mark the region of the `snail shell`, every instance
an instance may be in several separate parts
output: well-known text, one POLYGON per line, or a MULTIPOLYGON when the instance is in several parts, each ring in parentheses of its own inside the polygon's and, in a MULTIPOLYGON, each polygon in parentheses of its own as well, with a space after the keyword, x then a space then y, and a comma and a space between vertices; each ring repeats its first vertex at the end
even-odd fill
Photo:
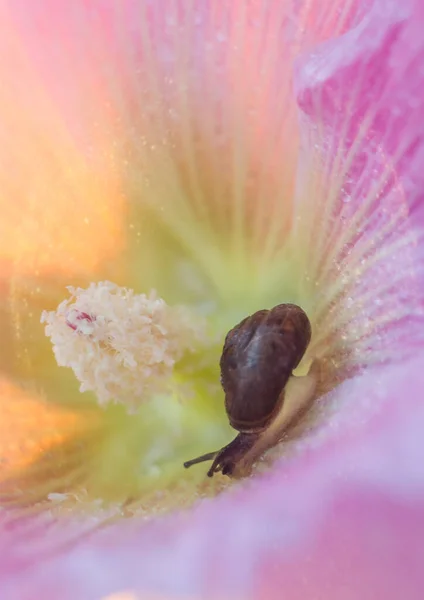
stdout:
POLYGON ((231 476, 248 452, 252 450, 262 434, 274 420, 283 403, 285 386, 293 371, 299 364, 311 339, 311 326, 307 315, 299 306, 292 304, 281 304, 270 310, 261 310, 244 319, 227 334, 220 362, 221 372, 221 382, 225 395, 225 406, 231 426, 240 432, 235 439, 219 451, 209 453, 183 463, 186 468, 207 460, 214 460, 207 474, 211 477, 218 471, 231 476))
POLYGON ((239 431, 248 433, 259 432, 266 428, 280 408, 283 398, 281 394, 292 372, 299 364, 311 339, 311 327, 308 317, 300 307, 292 304, 281 304, 270 310, 261 310, 248 317, 230 331, 226 337, 220 363, 221 369, 221 381, 225 394, 225 407, 232 427, 239 431))

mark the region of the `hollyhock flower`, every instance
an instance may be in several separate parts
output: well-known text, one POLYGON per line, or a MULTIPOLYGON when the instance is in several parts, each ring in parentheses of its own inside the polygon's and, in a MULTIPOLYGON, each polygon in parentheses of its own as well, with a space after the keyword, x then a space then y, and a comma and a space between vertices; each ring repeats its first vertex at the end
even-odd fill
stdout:
POLYGON ((421 463, 424 409, 420 396, 423 380, 423 254, 424 10, 418 0, 358 2, 155 2, 133 0, 79 3, 18 1, 1 5, 0 66, 2 77, 2 212, 0 257, 2 278, 1 483, 0 588, 4 598, 169 598, 421 598, 423 589, 422 556, 424 477, 421 463), (311 319, 312 337, 300 374, 313 373, 315 386, 307 410, 253 465, 251 477, 236 481, 222 475, 206 478, 204 464, 184 471, 183 461, 227 444, 232 437, 219 384, 219 358, 225 333, 248 314, 283 302, 299 304, 311 319), (140 364, 139 378, 130 368, 140 364))

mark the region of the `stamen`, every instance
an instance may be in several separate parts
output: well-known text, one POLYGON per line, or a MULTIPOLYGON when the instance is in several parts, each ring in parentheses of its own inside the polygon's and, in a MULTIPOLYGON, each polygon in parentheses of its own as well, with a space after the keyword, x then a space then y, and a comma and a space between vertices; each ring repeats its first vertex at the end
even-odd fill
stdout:
POLYGON ((103 405, 111 401, 125 404, 130 411, 135 411, 144 402, 155 395, 169 391, 174 368, 187 352, 193 352, 205 339, 202 321, 185 308, 169 306, 152 291, 149 296, 136 294, 132 291, 118 286, 110 282, 91 283, 87 289, 69 287, 72 297, 60 304, 56 312, 43 312, 41 321, 47 323, 45 330, 52 342, 56 359, 59 365, 71 367, 81 384, 80 391, 92 391, 96 393, 99 403, 103 405))

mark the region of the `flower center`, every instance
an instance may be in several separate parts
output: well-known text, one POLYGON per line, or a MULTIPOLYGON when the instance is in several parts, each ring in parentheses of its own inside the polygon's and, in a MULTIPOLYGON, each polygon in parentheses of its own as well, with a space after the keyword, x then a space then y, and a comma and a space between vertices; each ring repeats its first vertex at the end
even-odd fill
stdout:
MULTIPOLYGON (((314 401, 333 388, 360 365, 376 356, 363 345, 378 321, 371 322, 361 308, 367 298, 346 264, 340 288, 338 278, 331 272, 320 279, 308 266, 310 259, 300 241, 289 238, 283 249, 264 269, 259 259, 250 258, 250 268, 233 262, 233 255, 216 265, 222 282, 212 270, 208 278, 195 260, 188 260, 183 254, 165 255, 161 270, 158 258, 169 247, 158 234, 156 241, 147 240, 157 265, 153 272, 133 264, 134 273, 142 272, 147 290, 155 284, 162 296, 179 310, 166 305, 157 297, 118 292, 122 288, 94 285, 72 290, 72 301, 63 301, 55 317, 44 315, 59 363, 73 368, 59 368, 38 321, 43 308, 57 309, 60 298, 57 291, 48 298, 48 281, 42 285, 38 302, 31 281, 26 289, 23 281, 14 289, 14 315, 24 315, 20 346, 27 354, 17 353, 20 371, 14 370, 21 381, 38 380, 37 390, 32 390, 33 403, 45 406, 46 418, 40 418, 41 439, 36 438, 36 427, 23 431, 21 417, 11 424, 15 445, 25 440, 34 444, 33 460, 19 465, 10 482, 11 503, 37 502, 60 511, 100 508, 113 515, 148 514, 190 505, 194 500, 215 494, 229 486, 233 480, 219 473, 208 479, 205 464, 184 470, 183 463, 197 456, 224 448, 238 434, 230 425, 220 381, 219 363, 226 334, 240 321, 258 310, 270 309, 282 302, 292 302, 304 308, 312 325, 312 340, 295 373, 301 383, 287 386, 285 409, 248 457, 241 474, 259 472, 293 449, 290 439, 300 439, 312 424, 324 421, 314 401), (290 428, 283 428, 303 407, 309 409, 290 428), (308 377, 313 359, 319 371, 312 381, 308 377), (40 308, 28 312, 28 298, 40 308), (40 395, 40 387, 48 403, 40 395)), ((137 289, 141 287, 137 277, 129 277, 137 289)), ((403 259, 408 242, 407 237, 401 249, 403 259)), ((379 265, 371 254, 369 263, 379 265)))
POLYGON ((102 446, 93 455, 87 479, 91 494, 96 492, 110 500, 122 501, 134 497, 137 506, 146 502, 153 493, 156 509, 158 492, 167 505, 170 501, 167 493, 171 488, 173 501, 178 499, 178 488, 182 486, 207 493, 226 485, 228 481, 206 482, 204 469, 193 469, 189 474, 183 468, 211 458, 215 459, 208 473, 221 472, 232 477, 246 477, 266 450, 277 444, 290 425, 312 402, 316 385, 316 374, 292 378, 293 370, 299 366, 310 340, 311 328, 306 314, 294 304, 280 305, 271 310, 261 310, 246 318, 227 335, 221 359, 221 390, 218 368, 223 336, 207 333, 206 320, 188 308, 168 306, 153 293, 149 296, 139 295, 109 282, 101 282, 84 289, 69 288, 71 298, 62 302, 56 312, 43 312, 41 321, 46 323, 46 334, 50 337, 58 365, 71 368, 80 384, 80 392, 93 392, 102 410, 100 419, 104 421, 102 446), (218 448, 213 453, 191 461, 184 461, 193 453, 209 447, 218 448), (240 433, 229 445, 229 438, 233 437, 229 423, 240 433))
MULTIPOLYGON (((225 447, 238 433, 230 425, 224 402, 225 395, 221 386, 219 362, 226 334, 240 321, 257 310, 271 307, 285 300, 308 306, 298 289, 292 288, 284 298, 269 284, 272 275, 251 269, 249 280, 231 281, 231 272, 223 270, 223 293, 212 302, 206 300, 209 290, 194 263, 180 261, 179 269, 195 302, 185 302, 182 308, 171 308, 157 297, 138 295, 111 284, 92 284, 85 288, 71 288, 71 299, 63 301, 55 312, 43 313, 47 333, 52 343, 57 364, 38 324, 36 344, 44 365, 36 375, 52 405, 65 408, 78 417, 82 427, 74 429, 70 438, 49 447, 12 480, 12 486, 18 482, 24 489, 31 482, 33 499, 38 502, 51 504, 58 510, 112 507, 119 513, 157 512, 187 505, 199 498, 215 494, 231 484, 231 480, 220 473, 209 479, 205 464, 184 470, 184 462, 199 455, 225 447), (227 293, 227 281, 234 293, 227 293), (245 292, 250 281, 250 293, 245 292)), ((263 454, 281 439, 282 422, 311 400, 311 394, 294 389, 285 400, 286 410, 248 457, 248 468, 242 469, 242 475, 261 467, 263 454)), ((307 352, 295 374, 306 375, 313 357, 307 352)), ((279 261, 290 282, 290 271, 298 268, 279 261)), ((53 429, 62 430, 59 420, 52 423, 53 429)), ((57 301, 52 298, 50 304, 53 309, 57 301)))

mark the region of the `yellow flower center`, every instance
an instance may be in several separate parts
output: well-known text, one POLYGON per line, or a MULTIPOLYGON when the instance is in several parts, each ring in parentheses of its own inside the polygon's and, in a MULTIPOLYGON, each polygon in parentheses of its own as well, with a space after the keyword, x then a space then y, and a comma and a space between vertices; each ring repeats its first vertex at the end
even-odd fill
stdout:
MULTIPOLYGON (((179 273, 179 286, 162 285, 174 301, 185 301, 183 312, 167 307, 171 312, 164 314, 161 300, 125 292, 111 284, 92 284, 84 290, 71 288, 71 300, 62 302, 57 313, 43 313, 40 309, 57 307, 60 291, 54 286, 49 298, 49 281, 39 281, 39 300, 35 302, 32 282, 16 278, 12 305, 13 323, 12 336, 19 332, 17 384, 13 393, 20 396, 21 413, 5 419, 11 434, 2 441, 2 454, 9 461, 13 446, 30 441, 34 452, 24 452, 25 463, 16 462, 5 473, 9 502, 21 504, 31 500, 65 512, 74 508, 112 510, 113 514, 149 513, 188 505, 200 497, 213 494, 229 485, 231 480, 221 475, 207 479, 205 465, 186 470, 182 465, 186 460, 226 445, 236 436, 224 408, 224 394, 220 384, 219 361, 226 332, 251 312, 286 301, 301 304, 314 315, 305 290, 305 280, 292 274, 298 270, 299 254, 287 253, 291 260, 279 262, 279 269, 292 287, 282 291, 275 284, 275 274, 252 261, 252 268, 239 267, 232 256, 222 258, 219 264, 221 280, 217 277, 214 295, 196 261, 177 253, 170 242, 159 235, 145 238, 131 227, 137 245, 145 244, 137 252, 125 256, 134 272, 142 274, 147 285, 159 284, 164 269, 142 270, 142 260, 147 251, 158 260, 162 253, 167 255, 166 274, 172 282, 172 272, 179 273), (33 422, 29 431, 21 423, 23 410, 31 414, 41 410, 49 416, 47 431, 43 420, 33 422), (40 322, 40 314, 47 323, 46 332, 50 335, 59 365, 73 367, 77 379, 70 369, 58 367, 40 322), (201 323, 209 323, 207 336, 195 329, 201 323), (169 333, 172 342, 163 349, 163 338, 169 333), (152 348, 160 351, 160 360, 152 359, 152 348), (30 380, 38 384, 29 394, 30 380), (66 424, 68 419, 74 420, 72 430, 66 424), (165 356, 168 367, 161 363, 165 356)), ((293 398, 288 398, 285 410, 296 412, 296 402, 303 392, 295 391, 293 398)), ((262 451, 278 443, 280 430, 270 430, 270 436, 262 451)), ((308 372, 312 356, 308 352, 296 374, 303 375, 308 372)), ((261 458, 261 451, 252 460, 261 458)))

